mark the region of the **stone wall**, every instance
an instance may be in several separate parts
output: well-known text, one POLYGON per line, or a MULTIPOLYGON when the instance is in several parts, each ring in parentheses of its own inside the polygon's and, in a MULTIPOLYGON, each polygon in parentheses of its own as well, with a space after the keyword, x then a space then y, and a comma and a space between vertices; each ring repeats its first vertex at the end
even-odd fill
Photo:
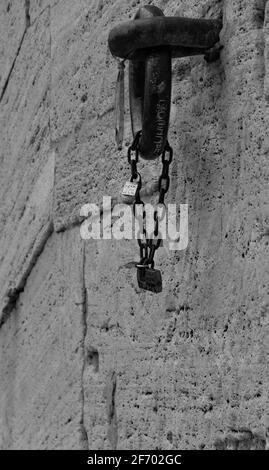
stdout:
MULTIPOLYGON (((269 211, 268 205, 269 113, 269 4, 266 0, 154 0, 166 14, 210 18, 223 17, 221 60, 207 65, 202 56, 173 60, 173 92, 169 139, 174 149, 169 202, 189 203, 189 246, 184 252, 159 250, 156 262, 163 272, 164 290, 158 295, 140 291, 136 284, 136 272, 128 267, 137 255, 136 241, 81 241, 79 212, 82 204, 101 201, 104 194, 117 200, 129 172, 125 154, 131 138, 129 111, 125 117, 125 147, 121 152, 115 149, 113 118, 116 65, 107 48, 108 31, 117 23, 132 17, 142 2, 133 0, 2 0, 0 7, 0 198, 0 445, 2 449, 227 449, 266 448, 266 438, 269 427, 268 412, 269 211)), ((141 164, 144 181, 149 184, 158 177, 159 162, 141 164)))

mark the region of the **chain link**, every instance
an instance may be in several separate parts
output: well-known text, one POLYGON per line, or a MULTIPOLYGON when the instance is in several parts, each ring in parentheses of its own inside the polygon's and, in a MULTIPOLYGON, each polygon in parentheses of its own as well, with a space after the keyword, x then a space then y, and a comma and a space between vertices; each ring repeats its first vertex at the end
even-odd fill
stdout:
POLYGON ((131 168, 131 181, 134 181, 137 177, 138 174, 137 169, 137 165, 139 156, 139 152, 138 147, 141 134, 140 130, 136 135, 132 144, 128 149, 127 157, 128 159, 128 163, 130 164, 131 168), (135 152, 134 154, 131 152, 135 152))
MULTIPOLYGON (((140 223, 138 234, 138 243, 140 251, 140 261, 136 267, 149 267, 154 268, 154 259, 155 253, 161 245, 162 240, 159 236, 159 218, 158 209, 155 209, 154 214, 154 227, 153 238, 147 240, 146 221, 146 212, 144 209, 144 203, 141 199, 140 195, 140 191, 142 187, 142 179, 140 174, 137 170, 137 165, 139 157, 139 143, 142 131, 139 131, 136 135, 132 144, 128 149, 127 158, 131 168, 131 181, 138 181, 138 187, 133 206, 133 212, 135 217, 137 217, 136 212, 136 206, 141 205, 143 206, 142 213, 142 227, 140 223)), ((169 169, 173 156, 173 151, 171 146, 167 142, 162 155, 162 172, 159 178, 158 186, 159 194, 158 206, 166 207, 164 202, 165 196, 169 189, 170 184, 169 169)))

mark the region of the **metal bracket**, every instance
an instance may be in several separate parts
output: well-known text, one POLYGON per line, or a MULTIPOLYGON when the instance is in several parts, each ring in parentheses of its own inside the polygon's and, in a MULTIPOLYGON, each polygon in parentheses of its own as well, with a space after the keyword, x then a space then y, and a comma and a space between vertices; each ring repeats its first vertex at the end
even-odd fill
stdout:
POLYGON ((129 86, 130 108, 133 136, 141 134, 138 147, 140 155, 147 160, 154 159, 163 153, 167 140, 171 100, 171 78, 172 72, 171 59, 202 55, 209 64, 219 59, 222 47, 219 42, 222 23, 219 19, 200 19, 177 17, 165 17, 162 10, 151 4, 140 8, 132 21, 122 23, 114 27, 110 32, 108 40, 110 50, 113 55, 123 59, 129 59, 129 86))

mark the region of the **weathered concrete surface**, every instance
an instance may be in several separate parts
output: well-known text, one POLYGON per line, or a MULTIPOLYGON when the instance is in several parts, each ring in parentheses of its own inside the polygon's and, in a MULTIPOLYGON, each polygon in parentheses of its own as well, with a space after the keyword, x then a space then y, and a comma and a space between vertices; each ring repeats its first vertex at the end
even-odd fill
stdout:
MULTIPOLYGON (((29 1, 26 11, 29 15, 26 32, 0 104, 1 126, 1 248, 0 291, 3 298, 9 285, 15 289, 15 295, 3 300, 3 322, 0 332, 1 373, 0 424, 3 448, 99 448, 168 449, 265 448, 269 425, 268 406, 269 215, 268 210, 269 103, 268 40, 269 3, 264 0, 156 1, 166 14, 208 18, 223 15, 221 60, 209 65, 200 57, 173 61, 173 98, 169 138, 175 153, 169 201, 189 204, 189 245, 187 251, 175 253, 160 249, 156 258, 164 276, 164 291, 158 296, 140 291, 136 285, 135 272, 125 266, 137 256, 136 242, 85 241, 85 253, 78 230, 80 206, 88 202, 100 202, 103 195, 111 195, 116 201, 128 174, 125 151, 115 151, 113 122, 114 86, 117 71, 115 62, 106 49, 108 30, 119 21, 132 17, 140 2, 69 0, 47 1, 29 1), (24 396, 25 382, 31 384, 24 396)), ((159 164, 154 162, 140 165, 144 182, 157 179, 159 164)), ((16 49, 14 43, 0 60, 9 65, 16 49)), ((130 119, 126 111, 125 145, 131 140, 130 119)), ((5 45, 10 28, 4 28, 3 35, 5 45)), ((0 24, 10 13, 3 11, 0 24)), ((13 12, 20 9, 11 1, 13 12)))
POLYGON ((83 273, 83 248, 78 229, 74 229, 64 234, 54 235, 50 238, 31 273, 14 310, 1 328, 0 383, 0 444, 2 449, 38 449, 42 448, 57 449, 67 449, 88 448, 83 422, 83 397, 81 383, 84 364, 84 302, 83 273))
MULTIPOLYGON (((1 262, 0 273, 0 291, 1 319, 3 309, 8 311, 18 292, 22 289, 25 280, 42 243, 51 230, 50 210, 52 202, 52 193, 54 178, 54 155, 50 147, 49 111, 50 93, 50 16, 47 9, 40 16, 36 22, 31 27, 29 22, 17 57, 15 61, 0 103, 0 137, 1 141, 0 154, 1 165, 0 186, 1 209, 0 218, 0 258, 1 262)), ((21 15, 19 9, 16 14, 21 15)))

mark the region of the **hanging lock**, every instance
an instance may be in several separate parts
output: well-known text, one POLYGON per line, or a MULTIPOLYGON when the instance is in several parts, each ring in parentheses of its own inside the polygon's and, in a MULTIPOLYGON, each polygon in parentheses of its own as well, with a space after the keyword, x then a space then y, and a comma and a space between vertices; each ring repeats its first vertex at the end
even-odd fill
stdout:
POLYGON ((151 268, 147 265, 137 265, 137 276, 138 286, 142 289, 148 291, 155 292, 153 293, 158 293, 162 292, 162 280, 161 271, 154 269, 153 267, 151 268))
POLYGON ((131 180, 126 182, 122 191, 122 196, 125 203, 129 203, 130 204, 134 202, 141 187, 141 177, 138 173, 136 180, 132 177, 131 180))
POLYGON ((139 186, 138 182, 127 181, 124 186, 122 193, 123 202, 127 204, 132 204, 135 200, 138 192, 139 186))
POLYGON ((138 190, 138 182, 127 181, 124 186, 122 193, 122 196, 130 197, 135 198, 136 195, 138 190))

